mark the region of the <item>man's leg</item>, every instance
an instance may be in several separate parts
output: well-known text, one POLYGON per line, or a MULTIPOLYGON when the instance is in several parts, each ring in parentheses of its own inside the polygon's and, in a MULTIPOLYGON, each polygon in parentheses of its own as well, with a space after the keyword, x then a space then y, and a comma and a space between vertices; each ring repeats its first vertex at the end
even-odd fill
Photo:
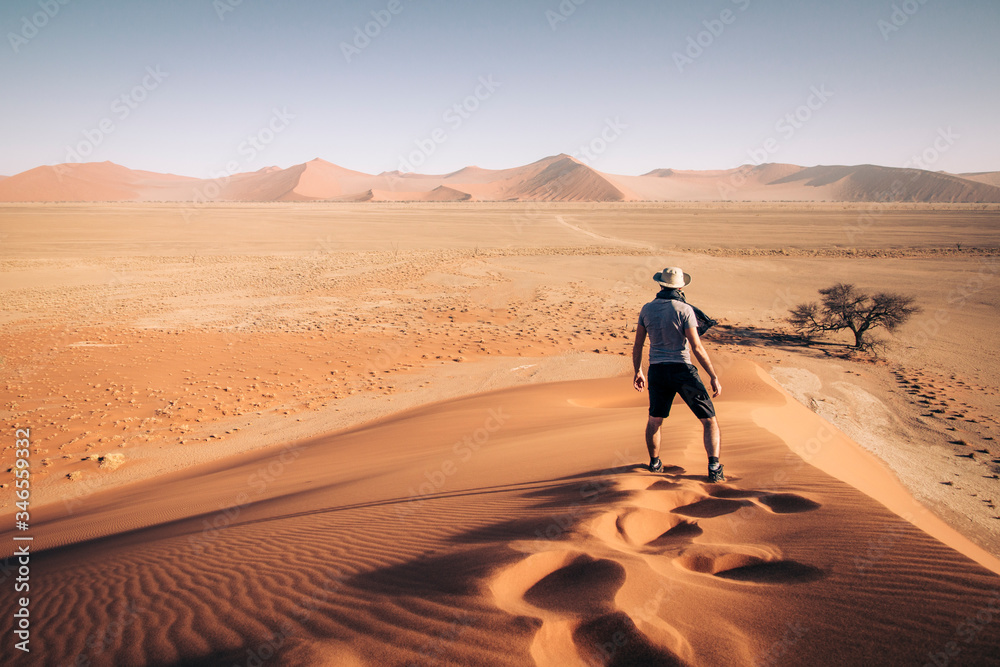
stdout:
POLYGON ((708 481, 711 483, 725 481, 725 476, 723 471, 723 467, 719 460, 721 446, 720 429, 716 417, 699 419, 702 421, 704 429, 704 445, 708 458, 708 481))
POLYGON ((700 419, 704 428, 704 446, 708 456, 711 457, 719 458, 721 447, 721 437, 717 417, 700 419))
POLYGON ((663 421, 663 417, 657 417, 649 416, 646 427, 645 436, 647 447, 651 460, 658 458, 660 446, 660 428, 663 421))

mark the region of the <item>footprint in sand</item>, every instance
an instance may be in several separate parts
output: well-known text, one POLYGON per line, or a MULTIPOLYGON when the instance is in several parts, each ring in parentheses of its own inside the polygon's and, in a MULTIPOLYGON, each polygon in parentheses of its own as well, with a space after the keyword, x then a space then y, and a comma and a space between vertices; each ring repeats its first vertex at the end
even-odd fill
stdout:
POLYGON ((512 613, 532 615, 542 620, 534 639, 531 652, 537 664, 545 667, 565 664, 568 653, 574 653, 588 664, 616 666, 648 664, 653 665, 680 665, 685 664, 672 651, 655 643, 637 627, 635 621, 615 604, 615 596, 625 583, 627 575, 624 566, 612 559, 595 557, 581 552, 553 551, 533 555, 506 569, 494 580, 493 589, 499 605, 512 613))
POLYGON ((745 507, 750 507, 754 504, 748 500, 736 500, 725 498, 709 497, 693 503, 672 510, 674 513, 690 517, 701 518, 714 518, 735 512, 745 507))
MULTIPOLYGON (((813 581, 823 578, 826 574, 819 568, 793 560, 783 559, 763 549, 748 547, 744 552, 729 546, 694 545, 684 550, 673 562, 687 570, 729 580, 769 584, 789 584, 813 581)), ((674 509, 673 513, 702 518, 712 518, 730 513, 749 506, 761 506, 775 514, 792 514, 818 510, 822 505, 806 497, 791 493, 771 493, 726 486, 713 490, 712 495, 700 501, 674 509)))
POLYGON ((825 573, 819 568, 792 560, 772 558, 766 554, 742 553, 715 549, 709 547, 702 549, 694 549, 677 558, 675 563, 688 570, 730 580, 759 583, 782 584, 800 583, 818 580, 824 577, 825 573))
POLYGON ((764 494, 761 492, 733 487, 723 487, 715 490, 711 495, 717 498, 734 499, 757 498, 764 494))
MULTIPOLYGON (((541 666, 564 664, 568 652, 590 663, 603 665, 680 664, 690 647, 680 633, 659 617, 641 626, 615 602, 631 575, 648 576, 649 567, 659 574, 684 571, 728 581, 772 585, 802 584, 820 579, 827 574, 820 568, 783 557, 775 548, 764 545, 705 544, 698 541, 706 534, 700 523, 750 507, 760 516, 793 514, 820 509, 821 504, 798 494, 751 490, 728 485, 707 486, 687 477, 679 467, 676 472, 650 476, 622 475, 602 493, 600 507, 576 517, 560 533, 560 539, 544 543, 548 546, 499 571, 492 585, 498 606, 511 613, 541 619, 532 646, 532 655, 541 666), (660 569, 671 562, 676 568, 660 569)), ((566 502, 565 489, 559 487, 535 492, 542 508, 566 502)))
POLYGON ((682 521, 672 528, 655 539, 647 543, 648 546, 660 546, 666 544, 673 544, 679 540, 689 541, 705 532, 696 522, 682 521))
POLYGON ((584 659, 590 664, 603 664, 612 667, 622 667, 640 665, 656 665, 669 666, 686 664, 675 655, 666 650, 655 645, 639 630, 633 620, 626 613, 619 611, 600 616, 581 623, 573 630, 572 637, 584 659))
POLYGON ((670 490, 674 490, 682 488, 681 483, 665 480, 659 480, 648 486, 647 490, 653 491, 670 490))
POLYGON ((585 615, 590 616, 612 611, 614 596, 625 582, 626 574, 624 567, 615 561, 607 559, 595 559, 585 554, 581 554, 573 562, 558 569, 542 578, 524 593, 524 600, 539 608, 574 615, 585 615))
MULTIPOLYGON (((629 508, 619 513, 611 512, 615 519, 615 526, 621 538, 628 544, 635 547, 653 547, 678 546, 703 533, 702 529, 695 523, 674 514, 646 508, 629 508)), ((599 537, 606 537, 606 534, 594 529, 594 534, 599 537)))
POLYGON ((775 494, 767 494, 760 497, 759 501, 765 505, 773 512, 779 514, 800 513, 818 509, 821 505, 805 497, 789 493, 779 493, 775 494))
MULTIPOLYGON (((797 513, 815 510, 822 506, 818 503, 805 497, 790 493, 770 493, 734 488, 722 488, 713 492, 712 497, 718 499, 755 499, 772 512, 778 514, 784 514, 797 513)), ((677 512, 684 513, 679 510, 687 510, 687 508, 678 508, 677 512)))

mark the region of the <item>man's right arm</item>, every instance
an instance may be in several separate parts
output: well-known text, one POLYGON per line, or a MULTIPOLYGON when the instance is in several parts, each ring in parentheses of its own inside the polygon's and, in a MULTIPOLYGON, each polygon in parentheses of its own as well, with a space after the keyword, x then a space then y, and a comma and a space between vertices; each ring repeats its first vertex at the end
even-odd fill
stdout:
POLYGON ((705 349, 701 342, 700 337, 696 328, 686 328, 685 335, 690 345, 693 354, 709 376, 714 397, 720 396, 722 389, 721 384, 705 349))
POLYGON ((641 366, 643 350, 647 334, 645 327, 639 322, 636 329, 636 334, 633 347, 634 385, 635 389, 641 392, 646 384, 645 378, 642 373, 641 366))

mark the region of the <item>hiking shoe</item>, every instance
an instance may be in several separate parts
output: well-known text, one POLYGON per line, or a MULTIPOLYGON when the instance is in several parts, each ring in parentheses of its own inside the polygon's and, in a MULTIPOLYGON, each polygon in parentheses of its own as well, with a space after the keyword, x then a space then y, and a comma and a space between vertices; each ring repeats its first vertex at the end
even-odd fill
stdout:
POLYGON ((708 481, 711 483, 726 481, 725 480, 722 463, 716 468, 708 468, 708 481))
POLYGON ((659 472, 663 470, 663 466, 661 460, 658 458, 652 460, 648 467, 650 472, 654 473, 659 472))

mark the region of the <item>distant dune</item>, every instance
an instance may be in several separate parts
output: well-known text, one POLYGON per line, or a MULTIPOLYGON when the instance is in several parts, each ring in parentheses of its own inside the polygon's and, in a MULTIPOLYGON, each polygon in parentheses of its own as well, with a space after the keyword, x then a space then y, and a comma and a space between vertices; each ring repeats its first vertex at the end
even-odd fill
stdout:
POLYGON ((940 203, 1000 203, 1000 172, 956 174, 870 165, 805 167, 789 164, 744 165, 735 169, 695 171, 656 169, 639 176, 604 174, 568 155, 559 154, 516 168, 494 170, 471 166, 441 176, 390 171, 374 175, 347 169, 318 158, 286 169, 275 167, 208 180, 129 169, 113 163, 75 163, 38 167, 10 177, 0 177, 0 202, 106 201, 253 201, 257 202, 334 201, 534 201, 569 202, 668 201, 886 201, 940 203))
POLYGON ((799 184, 818 189, 828 189, 832 195, 828 199, 846 201, 889 201, 971 203, 999 201, 1000 191, 998 187, 969 181, 956 176, 915 169, 901 169, 870 165, 852 166, 820 166, 804 169, 774 181, 770 185, 799 184))
POLYGON ((658 169, 640 177, 618 176, 608 176, 616 183, 634 193, 636 199, 662 201, 771 200, 805 200, 810 201, 828 199, 823 194, 800 189, 793 192, 788 188, 774 188, 769 185, 777 179, 804 169, 795 165, 765 164, 757 166, 745 165, 735 169, 723 170, 690 171, 666 169, 658 169))
POLYGON ((109 162, 97 163, 71 164, 38 167, 5 179, 0 187, 0 201, 130 201, 153 200, 161 198, 176 199, 175 190, 185 191, 177 186, 197 183, 194 179, 134 170, 109 162))
POLYGON ((550 201, 619 201, 636 198, 627 196, 625 191, 617 187, 604 175, 568 156, 563 155, 538 162, 525 168, 527 178, 522 180, 521 174, 517 174, 508 181, 507 199, 550 201))
POLYGON ((443 185, 436 188, 427 195, 427 200, 432 201, 466 201, 472 199, 472 195, 443 185))
POLYGON ((993 172, 979 172, 956 174, 955 176, 968 180, 995 186, 1000 187, 1000 172, 995 171, 993 172))
POLYGON ((639 177, 607 176, 614 182, 634 192, 639 199, 659 201, 684 200, 708 201, 719 200, 769 201, 887 201, 941 203, 983 203, 1000 201, 1000 187, 955 176, 913 169, 902 169, 869 165, 804 167, 787 164, 764 164, 756 166, 746 165, 731 170, 689 171, 658 169, 639 177))

